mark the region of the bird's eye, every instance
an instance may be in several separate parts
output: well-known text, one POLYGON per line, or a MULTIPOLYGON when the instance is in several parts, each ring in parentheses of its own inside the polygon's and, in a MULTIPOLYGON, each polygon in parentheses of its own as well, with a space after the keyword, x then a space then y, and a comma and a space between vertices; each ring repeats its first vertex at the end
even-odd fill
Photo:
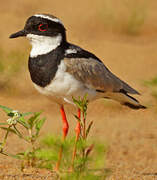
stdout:
POLYGON ((49 30, 48 29, 48 24, 41 24, 38 26, 38 30, 41 31, 41 32, 49 30))

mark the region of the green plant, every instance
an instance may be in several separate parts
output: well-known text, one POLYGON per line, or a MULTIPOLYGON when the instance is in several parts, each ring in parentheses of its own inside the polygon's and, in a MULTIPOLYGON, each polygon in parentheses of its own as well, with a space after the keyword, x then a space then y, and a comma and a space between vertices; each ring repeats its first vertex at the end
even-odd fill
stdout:
POLYGON ((157 77, 152 78, 151 80, 147 81, 144 82, 145 85, 150 88, 152 96, 156 98, 157 100, 157 77))
POLYGON ((40 116, 41 112, 37 113, 27 112, 29 113, 21 113, 17 111, 7 107, 0 105, 0 108, 4 110, 4 111, 9 117, 5 123, 0 123, 0 128, 6 132, 4 138, 0 144, 0 153, 4 155, 5 155, 19 159, 26 161, 28 165, 34 166, 35 162, 35 153, 37 149, 35 146, 35 143, 37 140, 38 139, 40 130, 44 123, 45 122, 45 118, 41 118, 40 120, 40 116), (20 138, 21 139, 30 144, 29 148, 27 149, 26 150, 26 151, 15 154, 10 154, 6 152, 5 151, 5 147, 8 137, 9 134, 14 134, 20 138), (27 135, 26 136, 23 132, 23 128, 24 129, 27 131, 27 135), (28 118, 26 118, 26 116, 31 116, 28 118))
POLYGON ((25 62, 22 60, 24 60, 26 55, 24 53, 17 51, 19 52, 13 51, 8 52, 10 53, 3 51, 5 50, 0 49, 0 74, 1 72, 0 81, 0 89, 4 89, 4 88, 9 90, 13 88, 7 88, 12 86, 11 78, 15 77, 18 73, 19 72, 21 71, 23 66, 24 66, 25 62))
MULTIPOLYGON (((83 143, 81 144, 85 146, 81 146, 81 152, 83 152, 79 155, 82 156, 83 162, 82 166, 80 167, 83 168, 84 168, 86 161, 86 160, 88 156, 92 150, 93 148, 93 144, 92 144, 88 147, 85 145, 86 143, 87 138, 93 124, 93 121, 91 121, 88 125, 87 127, 87 118, 86 120, 87 112, 88 101, 87 98, 87 94, 81 99, 80 97, 78 100, 73 97, 73 101, 78 108, 79 110, 80 108, 81 115, 80 113, 80 117, 79 119, 77 115, 74 115, 77 121, 79 121, 81 128, 80 136, 79 137, 80 139, 79 140, 83 143)), ((78 138, 76 138, 74 148, 74 154, 72 160, 72 167, 74 163, 74 156, 76 153, 78 138)))
MULTIPOLYGON (((75 137, 71 137, 66 139, 63 146, 64 154, 63 159, 61 165, 61 169, 59 173, 59 177, 65 179, 73 179, 77 180, 92 179, 102 179, 104 180, 111 172, 110 170, 105 168, 105 164, 107 145, 101 142, 102 141, 94 140, 90 140, 86 141, 86 142, 80 139, 79 140, 77 144, 77 150, 76 157, 74 165, 74 170, 72 171, 68 169, 71 167, 71 155, 73 151, 73 147, 75 143, 75 137), (82 156, 82 149, 86 149, 85 154, 86 152, 86 156, 82 156), (94 143, 94 147, 92 147, 92 150, 88 155, 89 150, 90 152, 91 145, 93 146, 94 143)), ((53 166, 57 160, 58 156, 58 150, 59 150, 62 143, 62 139, 63 138, 50 135, 46 135, 41 141, 40 146, 40 148, 36 151, 35 156, 38 160, 38 167, 40 168, 53 169, 53 166)))

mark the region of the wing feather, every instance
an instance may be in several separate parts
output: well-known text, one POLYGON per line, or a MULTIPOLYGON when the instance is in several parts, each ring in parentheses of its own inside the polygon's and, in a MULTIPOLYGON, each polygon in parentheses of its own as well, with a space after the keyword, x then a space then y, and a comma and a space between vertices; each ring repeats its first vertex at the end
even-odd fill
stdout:
POLYGON ((110 92, 120 92, 122 91, 126 93, 135 94, 139 94, 135 89, 131 88, 128 84, 121 80, 110 71, 109 70, 102 62, 97 60, 98 59, 90 58, 64 58, 64 61, 66 65, 67 69, 66 71, 71 74, 78 80, 84 83, 86 87, 93 88, 99 91, 110 92))

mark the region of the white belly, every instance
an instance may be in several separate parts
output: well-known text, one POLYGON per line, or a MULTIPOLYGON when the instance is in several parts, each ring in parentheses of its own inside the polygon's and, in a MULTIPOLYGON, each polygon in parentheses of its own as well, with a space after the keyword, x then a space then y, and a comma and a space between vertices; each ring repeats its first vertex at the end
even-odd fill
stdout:
POLYGON ((43 88, 35 84, 34 85, 37 90, 42 94, 48 96, 51 100, 56 102, 60 104, 67 103, 65 102, 74 104, 73 103, 72 98, 73 97, 77 99, 78 97, 82 97, 86 94, 88 94, 87 98, 90 100, 93 100, 97 98, 97 93, 94 89, 90 89, 86 87, 83 83, 75 79, 72 75, 67 72, 66 71, 66 67, 63 60, 61 63, 58 67, 57 73, 56 74, 54 78, 51 82, 50 84, 43 88))

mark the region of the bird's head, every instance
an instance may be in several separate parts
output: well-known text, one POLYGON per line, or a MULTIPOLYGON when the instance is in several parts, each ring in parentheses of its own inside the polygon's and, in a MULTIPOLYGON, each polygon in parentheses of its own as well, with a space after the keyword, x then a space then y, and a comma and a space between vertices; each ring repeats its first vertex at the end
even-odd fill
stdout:
POLYGON ((50 51, 49 48, 53 49, 59 45, 62 43, 60 42, 64 42, 66 41, 66 37, 64 25, 62 23, 58 18, 52 15, 46 14, 35 14, 27 19, 26 23, 23 30, 17 32, 9 36, 12 38, 22 37, 24 36, 29 39, 31 43, 33 48, 42 47, 43 53, 42 51, 38 53, 41 54, 46 52, 46 47, 48 47, 47 51, 50 51), (45 48, 45 52, 44 50, 45 48))
POLYGON ((58 35, 59 34, 64 35, 65 33, 65 29, 61 21, 56 17, 52 15, 46 14, 37 14, 28 18, 25 25, 23 30, 17 32, 11 35, 10 34, 10 38, 15 38, 23 36, 29 36, 31 33, 31 35, 46 36, 53 37, 58 35))

